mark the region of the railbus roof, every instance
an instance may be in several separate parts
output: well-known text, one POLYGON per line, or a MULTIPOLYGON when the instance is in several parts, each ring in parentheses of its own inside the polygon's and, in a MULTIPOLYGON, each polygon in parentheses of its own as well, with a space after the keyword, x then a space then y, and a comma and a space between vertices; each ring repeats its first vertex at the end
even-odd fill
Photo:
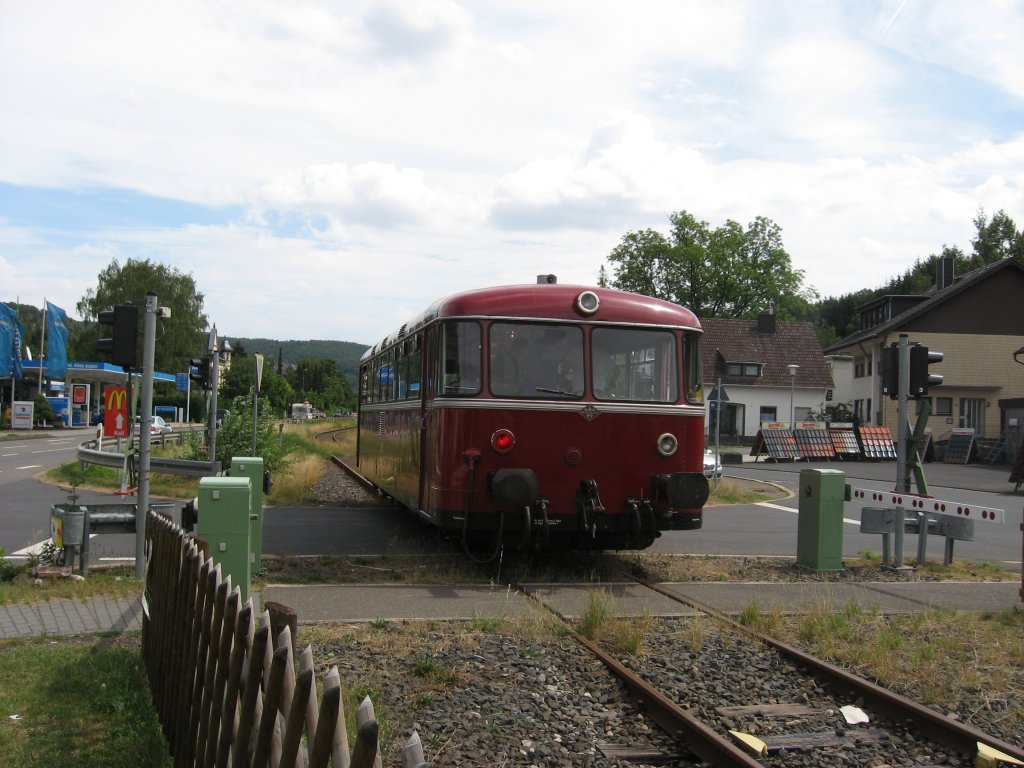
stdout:
POLYGON ((697 330, 702 329, 699 320, 689 309, 664 300, 614 289, 564 284, 524 284, 484 288, 457 293, 437 300, 422 313, 372 347, 362 357, 366 359, 437 320, 449 318, 507 318, 649 325, 657 325, 697 330), (576 299, 582 293, 588 291, 596 295, 601 303, 595 314, 585 315, 577 309, 576 299))

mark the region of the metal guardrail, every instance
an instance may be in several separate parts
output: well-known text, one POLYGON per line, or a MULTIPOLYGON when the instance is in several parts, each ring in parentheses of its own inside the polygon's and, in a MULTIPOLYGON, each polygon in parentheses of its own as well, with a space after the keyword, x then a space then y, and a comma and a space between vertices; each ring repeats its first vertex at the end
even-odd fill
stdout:
MULTIPOLYGON (((218 475, 222 470, 220 461, 201 461, 155 457, 150 457, 150 471, 159 473, 198 477, 218 475)), ((115 468, 121 468, 124 464, 124 454, 97 450, 95 440, 89 440, 80 445, 77 452, 77 458, 79 462, 115 468)), ((184 432, 178 432, 174 434, 184 434, 184 432)))

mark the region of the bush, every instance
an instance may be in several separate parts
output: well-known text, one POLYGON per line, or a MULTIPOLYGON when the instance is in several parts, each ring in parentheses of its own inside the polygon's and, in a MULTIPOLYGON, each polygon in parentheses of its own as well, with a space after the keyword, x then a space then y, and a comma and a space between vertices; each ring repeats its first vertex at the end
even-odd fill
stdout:
MULTIPOLYGON (((233 457, 251 456, 253 452, 253 428, 252 389, 247 397, 238 396, 234 398, 230 408, 217 431, 216 456, 222 467, 227 467, 233 457)), ((284 459, 284 449, 278 436, 277 423, 272 413, 272 408, 260 400, 260 412, 256 427, 256 455, 263 458, 266 471, 272 471, 281 467, 284 459)))

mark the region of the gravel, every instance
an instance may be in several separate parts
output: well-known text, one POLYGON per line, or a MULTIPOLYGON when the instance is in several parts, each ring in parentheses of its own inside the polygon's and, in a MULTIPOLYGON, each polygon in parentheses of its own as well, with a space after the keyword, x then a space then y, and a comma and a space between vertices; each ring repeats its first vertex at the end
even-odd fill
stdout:
MULTIPOLYGON (((321 677, 331 665, 338 665, 351 711, 365 694, 375 702, 385 766, 401 765, 401 746, 414 730, 419 734, 428 760, 435 766, 593 766, 702 765, 638 710, 619 681, 544 616, 524 619, 459 622, 376 622, 372 624, 303 626, 299 642, 312 644, 321 677), (626 745, 659 754, 664 759, 616 757, 616 749, 626 745)), ((708 622, 696 627, 692 618, 649 619, 642 628, 642 649, 626 662, 722 734, 733 729, 768 737, 782 733, 856 734, 879 728, 888 730, 879 742, 777 752, 764 761, 767 766, 863 766, 867 768, 914 766, 970 766, 974 760, 909 735, 868 713, 872 723, 849 726, 839 711, 841 705, 863 703, 836 698, 828 689, 792 672, 774 652, 708 622), (781 718, 755 714, 719 713, 717 707, 796 702, 811 707, 812 713, 781 718)), ((1024 747, 1020 669, 1009 676, 1006 690, 970 689, 940 709, 1008 742, 1024 747)), ((696 567, 690 578, 761 580, 812 578, 785 561, 715 559, 696 567)), ((321 503, 372 505, 382 501, 339 473, 327 473, 316 489, 321 503)), ((863 579, 894 578, 870 566, 859 572, 850 568, 826 578, 863 579)), ((1007 627, 1006 632, 1020 633, 1020 623, 1007 627)))

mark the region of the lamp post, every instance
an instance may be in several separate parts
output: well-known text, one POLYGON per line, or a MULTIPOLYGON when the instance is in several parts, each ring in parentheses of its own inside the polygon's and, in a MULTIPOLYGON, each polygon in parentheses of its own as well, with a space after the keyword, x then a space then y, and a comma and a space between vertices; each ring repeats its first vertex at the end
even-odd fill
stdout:
POLYGON ((796 364, 790 364, 786 366, 790 375, 791 382, 790 415, 790 429, 794 429, 795 421, 794 396, 795 379, 797 371, 800 366, 796 364))

